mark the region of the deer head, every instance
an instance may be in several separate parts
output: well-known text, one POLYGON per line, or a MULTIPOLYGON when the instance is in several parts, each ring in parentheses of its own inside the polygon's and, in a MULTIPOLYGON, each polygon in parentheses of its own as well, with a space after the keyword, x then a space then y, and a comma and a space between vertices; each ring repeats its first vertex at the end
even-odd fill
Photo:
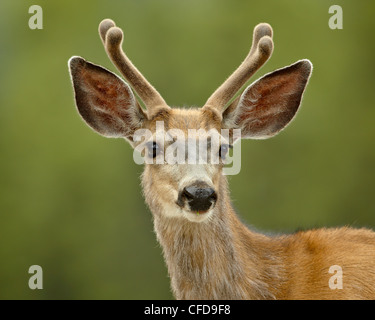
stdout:
POLYGON ((76 106, 84 121, 96 132, 106 137, 121 137, 129 141, 132 146, 136 148, 142 144, 145 149, 145 157, 156 161, 152 164, 146 164, 142 180, 146 200, 154 214, 184 219, 195 222, 209 221, 221 201, 227 200, 226 181, 222 173, 224 159, 230 146, 235 142, 231 134, 226 140, 222 135, 219 144, 207 144, 212 154, 217 154, 220 160, 216 163, 190 164, 171 164, 163 160, 158 162, 158 158, 163 156, 168 145, 175 142, 175 137, 171 136, 169 141, 158 139, 158 123, 163 122, 163 130, 170 132, 174 129, 185 135, 188 144, 189 129, 196 129, 199 137, 209 138, 208 132, 241 129, 241 138, 250 139, 266 139, 274 136, 287 126, 295 116, 300 105, 303 93, 311 73, 312 65, 309 60, 301 60, 291 65, 268 74, 251 84, 234 101, 230 102, 249 79, 269 58, 273 52, 272 27, 265 23, 257 25, 254 30, 252 46, 248 55, 238 68, 211 96, 202 108, 181 109, 169 107, 163 98, 135 67, 122 50, 123 33, 112 20, 106 19, 99 25, 99 33, 108 56, 124 77, 126 82, 108 70, 75 56, 68 61, 75 94, 76 106), (135 140, 135 134, 139 130, 147 130, 152 133, 142 141, 135 140), (142 108, 134 93, 141 99, 148 110, 142 108))

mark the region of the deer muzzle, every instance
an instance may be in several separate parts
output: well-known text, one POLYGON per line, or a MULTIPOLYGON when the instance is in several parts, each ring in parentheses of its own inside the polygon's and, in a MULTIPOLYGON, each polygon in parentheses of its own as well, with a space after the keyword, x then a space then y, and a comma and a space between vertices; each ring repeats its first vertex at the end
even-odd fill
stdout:
POLYGON ((214 189, 205 183, 203 182, 197 182, 193 184, 186 187, 180 192, 177 203, 179 206, 183 207, 187 204, 190 210, 194 213, 205 213, 214 206, 217 200, 217 195, 214 189))

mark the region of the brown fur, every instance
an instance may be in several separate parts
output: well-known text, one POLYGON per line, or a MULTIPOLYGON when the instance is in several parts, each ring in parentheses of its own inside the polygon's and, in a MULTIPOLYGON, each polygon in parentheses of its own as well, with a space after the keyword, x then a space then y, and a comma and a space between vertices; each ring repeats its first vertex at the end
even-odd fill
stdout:
MULTIPOLYGON (((348 228, 311 230, 289 235, 271 237, 249 230, 238 218, 231 205, 227 180, 223 173, 223 164, 161 164, 145 164, 142 182, 145 199, 153 214, 156 236, 162 247, 171 280, 172 289, 177 299, 375 299, 375 233, 369 230, 348 228), (209 203, 210 209, 199 216, 181 196, 188 185, 199 183, 215 191, 215 200, 209 203), (330 271, 331 266, 339 266, 343 271, 342 288, 330 288, 330 281, 334 275, 330 271)), ((79 57, 72 57, 69 62, 78 111, 89 126, 104 136, 127 138, 134 147, 139 143, 132 139, 136 129, 148 129, 155 135, 157 121, 164 121, 164 131, 174 128, 187 134, 189 129, 242 129, 242 138, 264 139, 274 136, 294 118, 299 106, 312 69, 312 64, 307 60, 301 60, 292 65, 268 74, 250 86, 223 112, 227 103, 248 79, 270 56, 273 48, 271 27, 267 24, 259 24, 254 30, 253 46, 244 62, 208 100, 204 108, 172 109, 131 63, 121 49, 122 31, 108 18, 101 23, 99 31, 108 54, 130 84, 147 106, 147 112, 140 108, 129 86, 108 70, 92 64, 79 57)), ((158 144, 154 135, 151 142, 158 144)))
MULTIPOLYGON (((142 182, 146 201, 153 213, 155 229, 158 240, 161 244, 171 279, 172 289, 177 299, 375 299, 375 233, 366 229, 354 229, 348 228, 311 230, 289 235, 270 237, 249 230, 238 218, 231 205, 226 177, 219 172, 214 180, 219 194, 213 217, 208 223, 193 223, 177 218, 165 218, 162 211, 162 203, 170 200, 164 190, 166 186, 177 187, 177 181, 165 174, 160 167, 150 166, 145 167, 142 182), (339 265, 343 271, 343 289, 330 289, 329 278, 334 275, 329 273, 329 268, 334 265, 339 265)), ((204 119, 198 109, 172 109, 169 113, 169 127, 184 129, 198 128, 205 123, 204 119)))
POLYGON ((341 228, 337 229, 322 229, 299 232, 295 234, 272 237, 253 232, 241 223, 231 206, 225 177, 221 176, 219 196, 220 201, 216 206, 213 219, 208 223, 193 223, 176 218, 165 218, 158 210, 156 197, 160 195, 149 182, 151 173, 146 169, 143 179, 143 185, 146 200, 154 214, 154 222, 157 238, 161 244, 171 279, 172 289, 177 299, 375 299, 375 233, 366 229, 341 228), (330 289, 329 278, 334 275, 329 273, 329 268, 334 265, 339 265, 343 271, 343 289, 330 289))

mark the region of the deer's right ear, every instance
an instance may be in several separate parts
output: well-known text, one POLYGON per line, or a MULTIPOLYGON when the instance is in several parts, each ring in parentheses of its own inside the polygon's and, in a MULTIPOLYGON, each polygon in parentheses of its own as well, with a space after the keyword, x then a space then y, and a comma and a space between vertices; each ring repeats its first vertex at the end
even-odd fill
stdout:
POLYGON ((100 134, 107 137, 122 137, 127 138, 131 143, 134 132, 142 126, 142 122, 148 117, 137 102, 131 89, 123 80, 111 72, 101 67, 88 62, 82 58, 74 56, 68 62, 74 89, 76 106, 81 116, 90 127, 100 134))

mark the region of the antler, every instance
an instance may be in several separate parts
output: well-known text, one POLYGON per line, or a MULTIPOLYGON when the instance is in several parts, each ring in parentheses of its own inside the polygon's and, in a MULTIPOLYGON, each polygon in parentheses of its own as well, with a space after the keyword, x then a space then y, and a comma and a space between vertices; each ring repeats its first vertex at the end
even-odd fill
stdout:
POLYGON ((271 55, 273 50, 272 31, 272 27, 266 23, 260 23, 254 29, 252 46, 248 55, 239 67, 233 73, 210 97, 207 101, 204 107, 212 107, 222 112, 229 101, 236 93, 247 81, 268 59, 271 55))
POLYGON ((99 24, 99 32, 106 51, 110 59, 132 87, 145 104, 149 112, 156 107, 160 106, 169 108, 165 101, 157 91, 144 77, 131 62, 125 54, 122 49, 123 34, 122 30, 115 25, 114 20, 106 19, 99 24))

